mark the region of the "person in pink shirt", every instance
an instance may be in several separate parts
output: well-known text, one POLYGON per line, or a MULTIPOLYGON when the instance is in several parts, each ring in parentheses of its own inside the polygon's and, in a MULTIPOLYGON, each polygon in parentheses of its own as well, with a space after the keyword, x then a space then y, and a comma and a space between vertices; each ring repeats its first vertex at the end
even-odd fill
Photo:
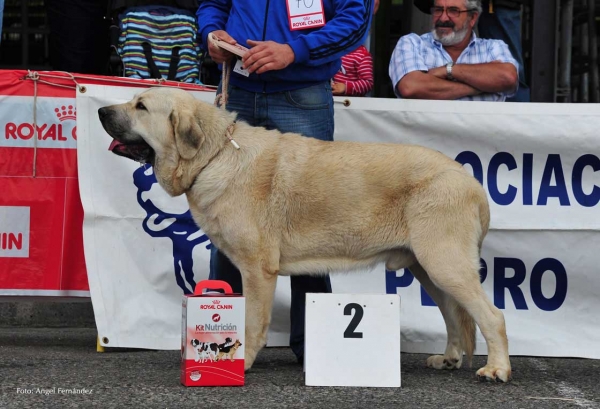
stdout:
POLYGON ((364 46, 361 46, 355 50, 341 57, 342 61, 342 65, 333 78, 332 83, 332 89, 333 95, 364 96, 373 89, 373 69, 372 56, 364 46))

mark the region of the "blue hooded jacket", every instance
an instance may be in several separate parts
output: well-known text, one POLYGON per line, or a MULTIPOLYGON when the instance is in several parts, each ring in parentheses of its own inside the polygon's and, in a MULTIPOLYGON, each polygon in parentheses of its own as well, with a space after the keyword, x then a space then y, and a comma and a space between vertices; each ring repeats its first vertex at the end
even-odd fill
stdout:
POLYGON ((370 28, 374 4, 374 0, 322 0, 326 26, 290 31, 287 5, 289 0, 203 0, 200 4, 197 14, 200 35, 203 46, 207 50, 207 38, 209 33, 216 30, 224 30, 242 45, 249 47, 246 40, 271 41, 289 45, 295 53, 295 61, 284 69, 271 71, 258 75, 253 73, 248 77, 232 72, 230 80, 231 84, 252 92, 264 92, 268 93, 286 91, 303 88, 319 82, 330 80, 340 68, 342 56, 362 45, 370 28))

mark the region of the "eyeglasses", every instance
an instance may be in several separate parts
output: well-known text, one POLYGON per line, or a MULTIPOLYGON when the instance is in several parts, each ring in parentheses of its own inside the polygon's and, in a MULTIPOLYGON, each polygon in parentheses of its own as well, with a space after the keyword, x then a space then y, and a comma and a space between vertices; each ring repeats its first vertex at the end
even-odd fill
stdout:
POLYGON ((445 10, 449 18, 458 18, 462 12, 470 12, 475 11, 475 9, 471 9, 461 10, 457 7, 450 7, 446 8, 442 7, 433 7, 429 10, 431 10, 431 14, 435 17, 441 17, 445 10))

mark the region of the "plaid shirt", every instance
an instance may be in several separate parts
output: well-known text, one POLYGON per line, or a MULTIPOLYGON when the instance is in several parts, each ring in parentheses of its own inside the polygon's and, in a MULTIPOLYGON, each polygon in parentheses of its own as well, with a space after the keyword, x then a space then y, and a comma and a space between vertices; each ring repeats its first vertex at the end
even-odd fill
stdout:
MULTIPOLYGON (((393 84, 395 94, 400 98, 397 88, 398 82, 407 74, 414 71, 425 71, 448 64, 452 59, 440 42, 434 39, 432 33, 427 33, 421 36, 413 33, 400 38, 391 57, 389 68, 389 74, 393 84)), ((456 61, 457 64, 471 64, 486 63, 494 61, 499 61, 513 64, 518 71, 518 63, 512 56, 507 45, 501 40, 480 39, 473 33, 469 44, 456 61)), ((516 88, 513 93, 483 93, 478 95, 464 97, 457 100, 474 101, 503 101, 514 94, 516 88)))

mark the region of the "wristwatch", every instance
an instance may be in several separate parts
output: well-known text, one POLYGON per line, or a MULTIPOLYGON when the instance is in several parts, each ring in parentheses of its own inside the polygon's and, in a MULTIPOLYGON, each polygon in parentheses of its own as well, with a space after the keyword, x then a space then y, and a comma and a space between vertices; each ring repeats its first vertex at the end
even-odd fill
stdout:
POLYGON ((453 75, 452 74, 452 70, 455 63, 452 61, 453 62, 449 62, 446 66, 446 73, 447 79, 453 81, 454 79, 453 75))

